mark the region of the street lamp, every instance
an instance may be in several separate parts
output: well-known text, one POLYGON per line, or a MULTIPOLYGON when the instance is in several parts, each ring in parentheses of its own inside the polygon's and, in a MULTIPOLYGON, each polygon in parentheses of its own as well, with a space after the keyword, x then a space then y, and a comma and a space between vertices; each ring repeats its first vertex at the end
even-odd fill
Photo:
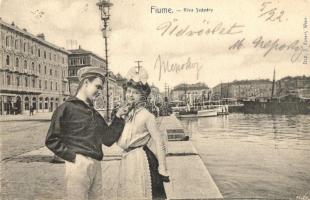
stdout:
POLYGON ((107 121, 109 121, 109 82, 109 77, 108 58, 108 46, 107 41, 108 21, 110 17, 110 16, 109 12, 110 8, 113 4, 108 1, 110 0, 98 0, 100 1, 96 4, 99 8, 101 16, 101 20, 103 24, 103 28, 101 29, 105 43, 105 48, 106 66, 107 75, 106 78, 106 86, 107 94, 106 92, 107 98, 107 111, 106 109, 107 115, 107 121))

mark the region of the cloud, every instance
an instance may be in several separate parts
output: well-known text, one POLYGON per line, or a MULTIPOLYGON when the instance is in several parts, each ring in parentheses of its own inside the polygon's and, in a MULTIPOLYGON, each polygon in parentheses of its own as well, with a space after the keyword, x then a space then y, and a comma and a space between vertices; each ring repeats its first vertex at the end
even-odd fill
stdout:
MULTIPOLYGON (((304 17, 310 18, 308 11, 310 7, 309 1, 300 1, 292 6, 290 1, 272 1, 272 6, 285 11, 285 19, 280 23, 268 21, 259 16, 261 1, 228 1, 222 2, 211 0, 206 4, 204 0, 186 1, 172 1, 156 0, 152 1, 124 0, 114 0, 111 9, 111 19, 109 24, 112 31, 108 39, 108 43, 110 67, 115 73, 119 72, 124 75, 130 67, 135 65, 135 60, 143 60, 142 65, 149 71, 150 81, 162 87, 165 81, 170 85, 175 85, 183 81, 192 82, 197 82, 195 71, 187 71, 176 73, 167 73, 163 75, 162 80, 158 82, 158 72, 154 70, 154 63, 158 55, 171 62, 182 63, 189 57, 194 61, 203 65, 198 81, 203 81, 212 86, 222 81, 224 82, 236 79, 263 78, 271 78, 274 66, 276 66, 278 76, 310 74, 310 64, 304 65, 299 62, 293 64, 290 60, 291 52, 273 52, 264 58, 263 55, 266 50, 254 49, 251 44, 252 40, 262 35, 266 40, 278 38, 282 41, 292 41, 298 39, 303 40, 303 29, 304 17), (213 34, 215 35, 189 37, 161 36, 161 32, 156 29, 160 23, 178 19, 173 25, 183 28, 190 24, 191 29, 197 30, 202 29, 206 30, 220 22, 227 28, 234 23, 245 25, 242 34, 228 35, 213 34), (174 9, 193 8, 211 8, 215 10, 211 13, 188 13, 156 14, 150 12, 151 6, 164 7, 170 7, 174 9), (237 51, 228 49, 234 42, 243 38, 247 40, 244 48, 237 51), (209 24, 203 23, 205 19, 209 24)), ((26 28, 33 34, 44 32, 47 40, 59 46, 65 46, 67 40, 76 40, 85 49, 92 51, 105 58, 104 47, 104 42, 101 31, 100 13, 95 0, 0 0, 0 9, 1 17, 10 24, 12 20, 22 28, 26 28), (44 15, 40 18, 33 14, 36 10, 43 11, 44 15)))

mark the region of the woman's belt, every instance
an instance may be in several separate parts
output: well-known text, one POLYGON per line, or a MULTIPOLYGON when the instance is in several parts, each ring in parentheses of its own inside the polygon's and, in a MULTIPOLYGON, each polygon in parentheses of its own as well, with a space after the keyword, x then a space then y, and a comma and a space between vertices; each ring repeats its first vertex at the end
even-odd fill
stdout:
POLYGON ((128 153, 129 152, 135 149, 140 148, 146 146, 146 144, 144 145, 137 146, 131 147, 126 148, 128 149, 124 149, 124 151, 128 153))
POLYGON ((146 146, 149 142, 151 138, 152 137, 148 137, 147 141, 143 144, 136 146, 131 146, 126 149, 123 150, 128 153, 129 152, 135 149, 140 148, 146 146))

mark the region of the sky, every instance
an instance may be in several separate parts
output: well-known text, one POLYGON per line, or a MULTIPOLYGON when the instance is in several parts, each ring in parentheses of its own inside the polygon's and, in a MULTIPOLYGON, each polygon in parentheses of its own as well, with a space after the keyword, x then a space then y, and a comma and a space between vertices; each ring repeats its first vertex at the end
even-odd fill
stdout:
MULTIPOLYGON (((189 1, 181 0, 110 0, 114 4, 111 8, 110 29, 108 41, 109 57, 109 67, 115 73, 121 73, 124 77, 130 68, 138 64, 134 61, 141 60, 141 65, 148 71, 149 77, 148 82, 157 86, 162 90, 165 84, 172 87, 180 83, 189 83, 204 82, 211 87, 223 82, 246 79, 268 78, 272 80, 274 68, 276 72, 276 80, 286 76, 310 75, 310 59, 305 64, 304 57, 310 57, 309 38, 310 0, 296 0, 293 7, 290 0, 273 1, 265 0, 242 1, 238 0, 193 0, 189 1), (232 45, 239 41, 243 41, 239 49, 232 45), (172 13, 161 13, 171 7, 172 13), (205 9, 198 13, 196 9, 205 9)), ((0 0, 0 18, 9 23, 13 22, 21 28, 25 28, 32 34, 44 33, 46 40, 59 46, 70 49, 78 46, 70 45, 70 40, 75 41, 84 49, 92 51, 105 58, 104 49, 104 42, 101 31, 100 13, 96 4, 97 0, 0 0)))

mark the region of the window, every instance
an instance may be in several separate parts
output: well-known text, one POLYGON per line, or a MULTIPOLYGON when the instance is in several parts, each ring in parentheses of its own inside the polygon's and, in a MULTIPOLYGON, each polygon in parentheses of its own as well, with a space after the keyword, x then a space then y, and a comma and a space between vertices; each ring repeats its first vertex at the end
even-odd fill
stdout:
POLYGON ((47 89, 47 80, 45 80, 44 88, 47 89))
POLYGON ((25 77, 25 86, 28 87, 28 77, 25 77))
POLYGON ((52 69, 50 69, 50 76, 52 76, 52 69))
POLYGON ((43 81, 39 80, 39 87, 41 90, 42 86, 42 82, 43 81))
POLYGON ((49 53, 49 58, 51 61, 52 58, 51 53, 49 53))
POLYGON ((10 63, 10 57, 11 56, 7 55, 6 60, 6 65, 8 65, 9 67, 10 63))
POLYGON ((38 56, 40 57, 41 56, 40 49, 38 49, 38 56))
POLYGON ((45 98, 45 109, 48 109, 48 103, 49 99, 47 98, 45 98))
POLYGON ((16 79, 17 86, 20 86, 20 76, 17 76, 16 79))
POLYGON ((62 59, 62 64, 64 64, 65 60, 63 56, 62 59))
POLYGON ((32 69, 34 72, 35 69, 35 65, 33 61, 32 63, 32 69))
POLYGON ((31 54, 34 54, 34 48, 35 47, 31 46, 31 54))
POLYGON ((19 48, 18 47, 18 40, 15 40, 15 49, 19 48))
POLYGON ((16 65, 14 66, 19 67, 19 58, 16 58, 16 65))
POLYGON ((35 79, 32 79, 32 87, 35 88, 35 79))
POLYGON ((6 46, 9 47, 10 41, 10 37, 8 35, 6 38, 6 46))
POLYGON ((23 50, 25 53, 26 51, 26 43, 24 43, 23 50))
POLYGON ((46 51, 44 51, 44 57, 46 60, 46 51))
POLYGON ((24 49, 23 48, 23 43, 21 38, 19 41, 20 46, 20 50, 24 49))
POLYGON ((24 60, 24 68, 27 69, 27 60, 24 60))
POLYGON ((7 75, 7 85, 11 85, 11 76, 9 75, 7 75))
POLYGON ((38 67, 39 67, 38 71, 39 69, 39 73, 41 73, 41 66, 40 63, 38 67))
POLYGON ((50 82, 50 90, 53 90, 53 82, 50 82))
POLYGON ((44 71, 45 75, 47 72, 47 68, 48 67, 44 66, 44 71))
POLYGON ((58 85, 56 81, 55 86, 56 92, 58 89, 58 85))
POLYGON ((57 71, 56 69, 54 75, 55 73, 55 77, 57 77, 57 71))

